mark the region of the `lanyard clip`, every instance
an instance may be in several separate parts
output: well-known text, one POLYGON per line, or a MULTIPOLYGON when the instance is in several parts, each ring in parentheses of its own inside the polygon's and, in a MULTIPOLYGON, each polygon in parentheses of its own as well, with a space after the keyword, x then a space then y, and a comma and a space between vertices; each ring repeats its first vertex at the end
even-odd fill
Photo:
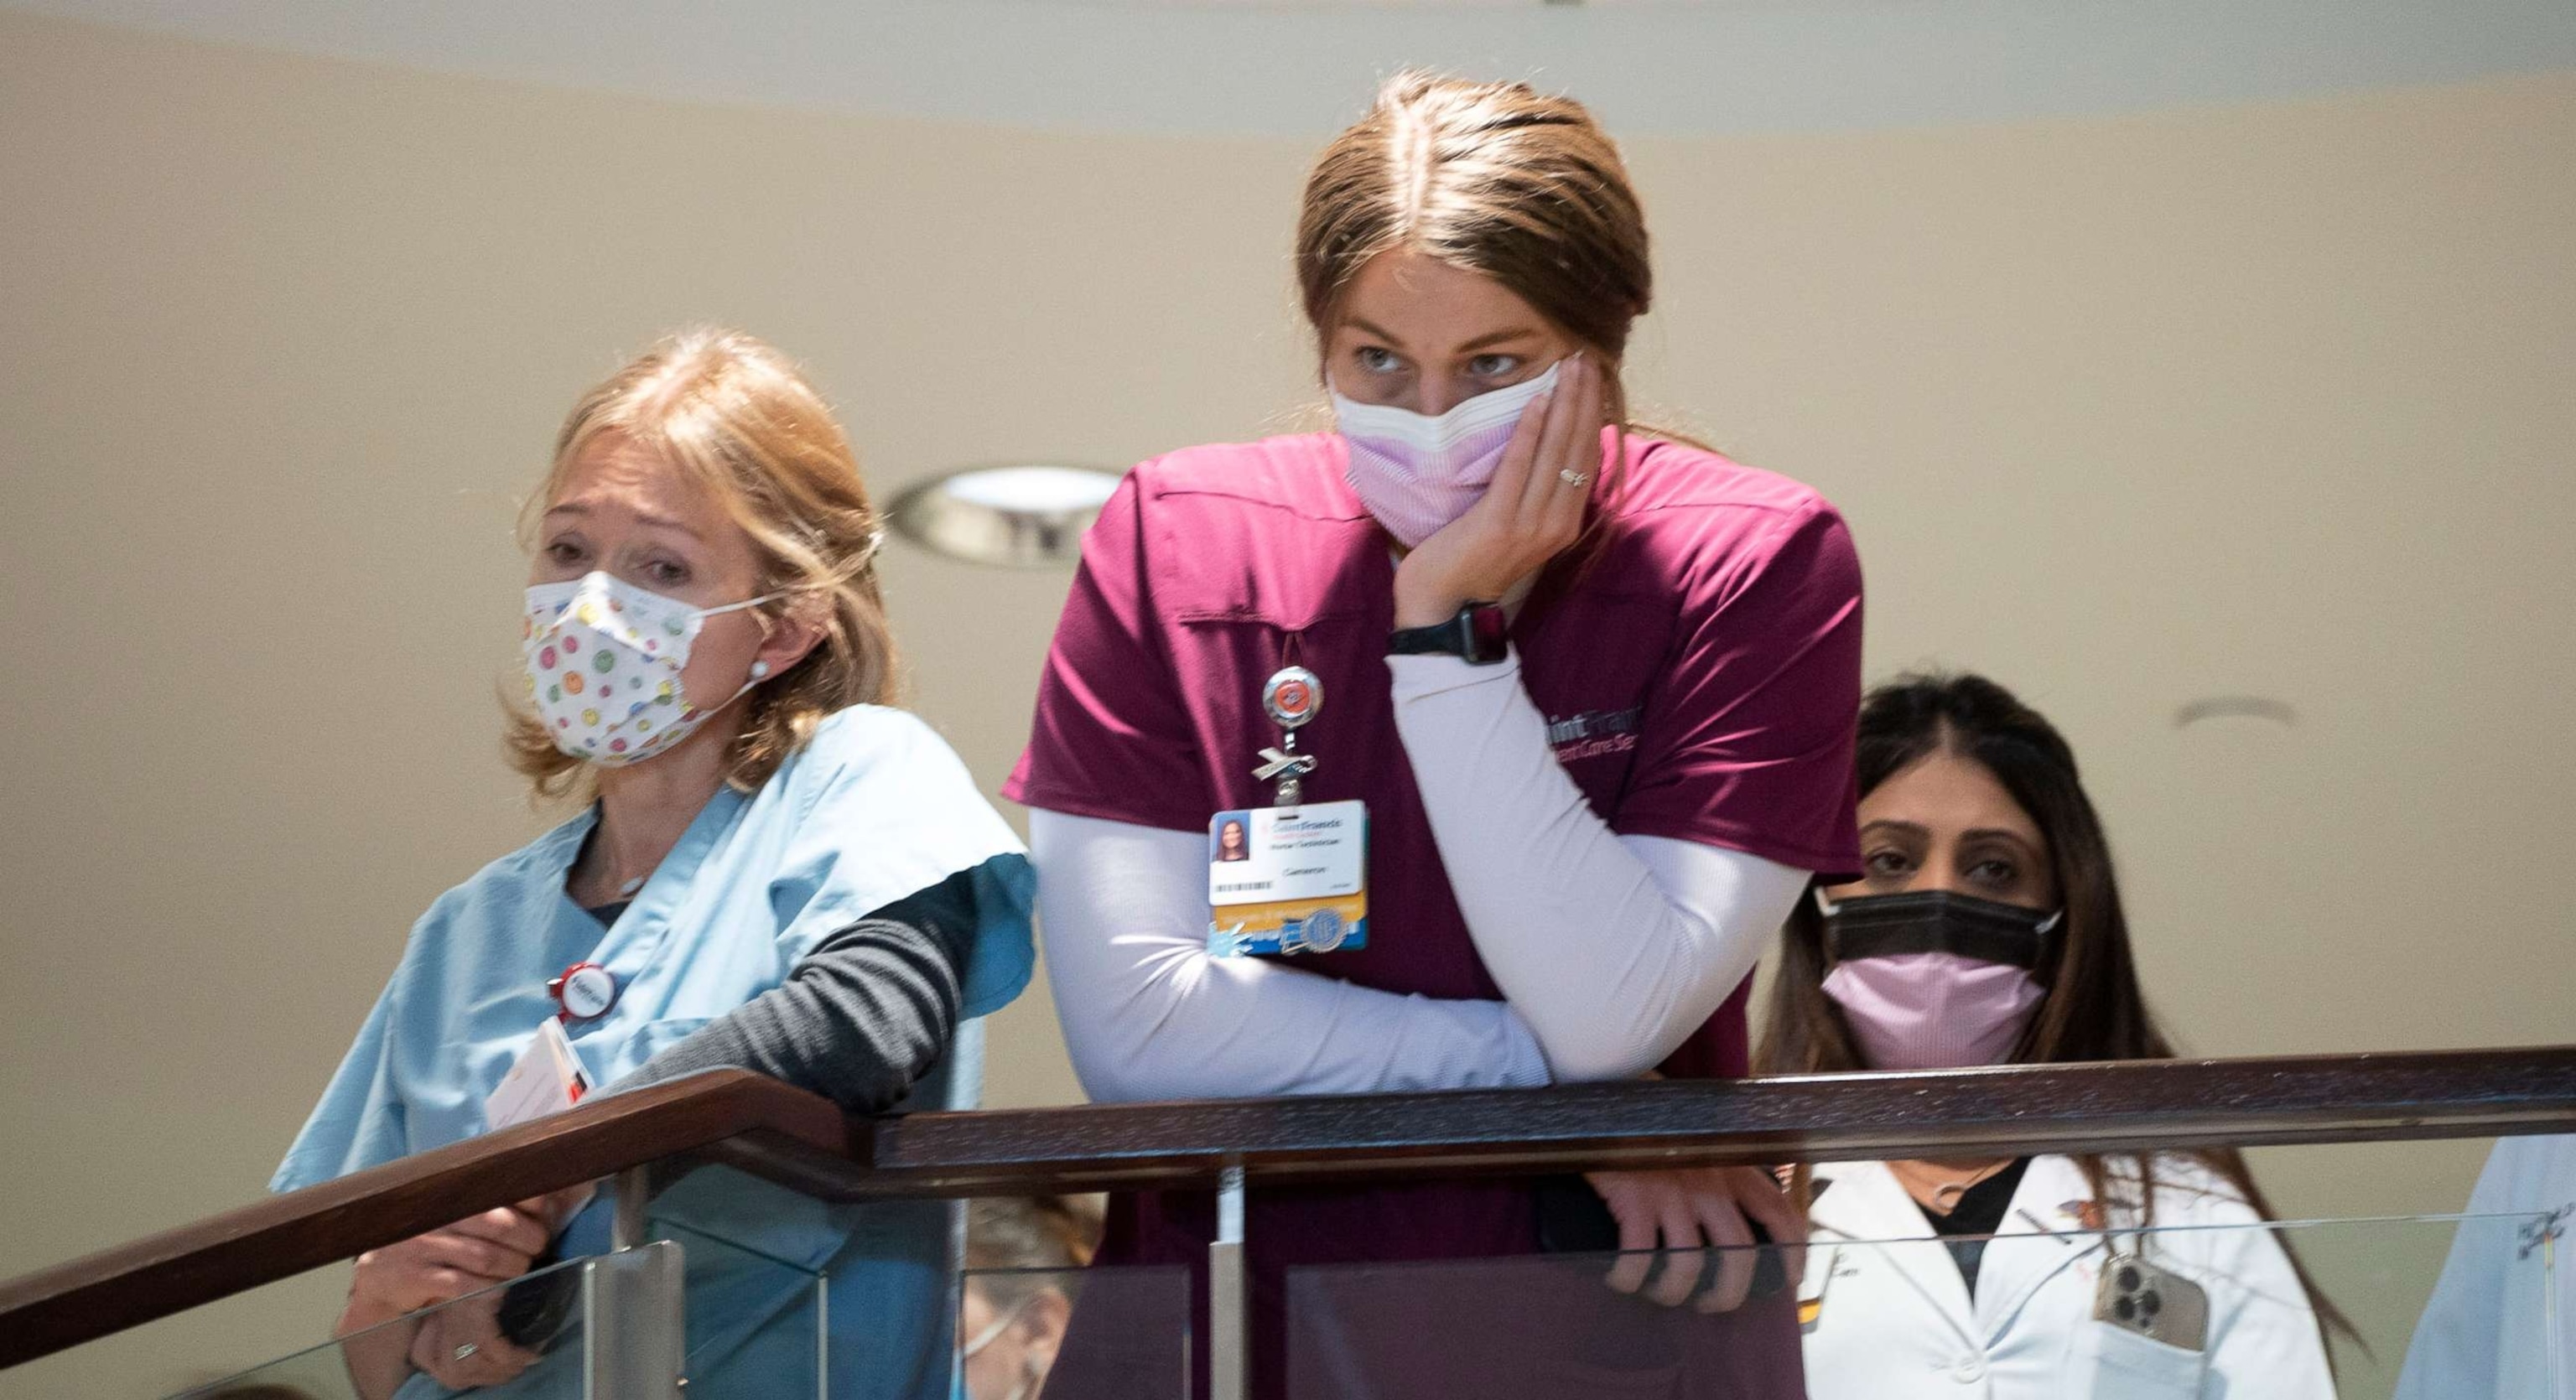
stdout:
POLYGON ((1315 755, 1293 752, 1293 734, 1286 741, 1290 747, 1286 752, 1276 748, 1264 748, 1260 752, 1263 763, 1252 772, 1256 781, 1277 781, 1275 806, 1283 807, 1300 806, 1302 795, 1302 779, 1319 765, 1315 755))

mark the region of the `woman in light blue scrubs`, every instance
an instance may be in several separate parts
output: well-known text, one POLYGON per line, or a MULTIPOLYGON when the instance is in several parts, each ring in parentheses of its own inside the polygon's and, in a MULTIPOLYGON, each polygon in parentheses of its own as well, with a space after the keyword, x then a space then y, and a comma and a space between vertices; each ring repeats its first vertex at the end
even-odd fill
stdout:
MULTIPOLYGON (((793 365, 749 336, 705 330, 669 339, 583 397, 564 426, 536 511, 523 647, 526 697, 510 714, 511 757, 540 795, 590 798, 574 818, 444 894, 417 924, 390 982, 271 1185, 290 1190, 489 1131, 513 1096, 492 1097, 523 1054, 542 1066, 541 1024, 559 1026, 588 1082, 615 1089, 729 1064, 763 1071, 859 1110, 971 1107, 980 1079, 979 1018, 1013 999, 1029 979, 1032 875, 1020 845, 937 734, 909 713, 883 706, 894 656, 871 562, 882 535, 843 432, 793 365)), ((949 1387, 949 1208, 936 1202, 834 1208, 727 1172, 703 1171, 663 1190, 652 1207, 689 1249, 691 1396, 815 1393, 814 1296, 793 1270, 827 1274, 831 1397, 944 1395, 949 1387), (794 1270, 703 1243, 706 1236, 754 1247, 794 1270)), ((355 1380, 368 1398, 490 1388, 537 1394, 567 1365, 493 1298, 392 1328, 380 1325, 523 1274, 551 1250, 568 1258, 606 1248, 608 1203, 571 1193, 483 1215, 359 1258, 341 1333, 355 1380)))

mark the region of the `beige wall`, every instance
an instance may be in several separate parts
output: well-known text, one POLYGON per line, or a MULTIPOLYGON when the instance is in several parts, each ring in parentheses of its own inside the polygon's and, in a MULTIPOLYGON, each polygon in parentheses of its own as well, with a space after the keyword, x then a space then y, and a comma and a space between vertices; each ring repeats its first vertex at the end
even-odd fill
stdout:
MULTIPOLYGON (((843 409, 881 490, 956 464, 1040 457, 1118 465, 1172 444, 1255 433, 1305 399, 1282 255, 1306 142, 1089 137, 684 106, 259 54, 0 15, 0 578, 12 719, 0 732, 0 1276, 237 1204, 257 1192, 431 896, 539 828, 495 756, 493 713, 520 573, 511 513, 570 397, 665 326, 705 318, 745 325, 799 354, 843 409)), ((1654 140, 1631 149, 1655 217, 1664 295, 1640 336, 1636 382, 1746 459, 1816 482, 1850 511, 1870 578, 1872 672, 1932 659, 1991 670, 2058 718, 2077 741, 2120 848, 2152 992, 2191 1048, 2217 1055, 2571 1040, 2559 903, 2537 874, 2568 785, 2571 371, 2576 371, 2576 74, 2265 107, 1830 138, 1654 140), (2170 727, 2183 700, 2250 690, 2297 705, 2298 728, 2170 727)), ((1063 576, 977 571, 897 550, 887 573, 921 708, 993 787, 1013 758, 1063 576)), ((141 1393, 317 1335, 338 1284, 328 1276, 92 1358, 0 1376, 0 1395, 141 1393)), ((2476 1146, 2278 1154, 2265 1167, 2291 1213, 2448 1208, 2464 1193, 2476 1146)), ((1005 1105, 1076 1098, 1042 993, 1000 1018, 990 1096, 1005 1105)), ((2408 1279, 2356 1298, 2402 1329, 2408 1279)))

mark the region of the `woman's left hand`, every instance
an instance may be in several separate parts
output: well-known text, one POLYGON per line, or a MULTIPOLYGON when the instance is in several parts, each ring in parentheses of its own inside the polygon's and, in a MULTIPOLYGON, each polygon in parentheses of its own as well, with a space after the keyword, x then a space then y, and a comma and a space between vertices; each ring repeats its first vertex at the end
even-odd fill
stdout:
POLYGON ((1558 381, 1548 395, 1525 408, 1489 488, 1464 515, 1432 534, 1402 560, 1394 580, 1396 628, 1431 626, 1450 620, 1468 602, 1498 602, 1513 585, 1537 571, 1579 538, 1591 487, 1601 468, 1604 391, 1602 374, 1589 357, 1577 354, 1561 362, 1558 381))
MULTIPOLYGON (((1770 1174, 1755 1166, 1586 1174, 1619 1225, 1621 1257, 1606 1279, 1612 1288, 1629 1294, 1641 1291, 1657 1258, 1658 1238, 1664 1251, 1714 1250, 1717 1264, 1715 1285, 1700 1295, 1695 1306, 1703 1313, 1731 1311, 1746 1301, 1760 1255, 1746 1218, 1762 1224, 1793 1283, 1803 1276, 1807 1222, 1770 1174)), ((1690 1300, 1703 1269, 1696 1264, 1674 1268, 1670 1259, 1646 1297, 1662 1305, 1677 1307, 1690 1300)))

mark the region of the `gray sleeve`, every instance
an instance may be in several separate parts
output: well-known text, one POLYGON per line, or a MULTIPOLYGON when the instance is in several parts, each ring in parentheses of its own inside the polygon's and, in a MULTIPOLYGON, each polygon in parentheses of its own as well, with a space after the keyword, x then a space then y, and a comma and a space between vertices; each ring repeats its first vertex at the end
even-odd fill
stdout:
POLYGON ((890 1107, 946 1052, 958 1025, 964 950, 975 926, 970 902, 962 912, 938 897, 949 887, 936 887, 828 936, 797 964, 785 982, 666 1048, 613 1088, 623 1089, 720 1067, 747 1068, 825 1096, 851 1111, 870 1112, 890 1107))

